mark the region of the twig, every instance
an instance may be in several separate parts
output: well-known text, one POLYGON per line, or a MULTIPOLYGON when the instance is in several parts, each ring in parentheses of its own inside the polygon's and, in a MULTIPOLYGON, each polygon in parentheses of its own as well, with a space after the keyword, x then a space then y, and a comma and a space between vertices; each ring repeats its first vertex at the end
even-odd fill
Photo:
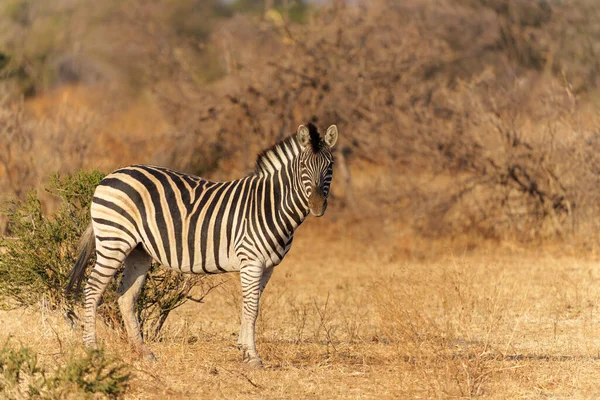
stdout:
POLYGON ((212 290, 217 288, 227 282, 228 282, 228 280, 224 280, 215 285, 209 287, 205 293, 199 298, 195 298, 191 295, 186 297, 187 300, 190 300, 197 303, 203 303, 203 300, 212 290))
POLYGON ((246 379, 250 384, 256 388, 260 389, 264 388, 262 386, 258 384, 253 382, 248 376, 240 372, 235 372, 221 366, 220 368, 227 372, 228 372, 233 375, 238 375, 246 379))

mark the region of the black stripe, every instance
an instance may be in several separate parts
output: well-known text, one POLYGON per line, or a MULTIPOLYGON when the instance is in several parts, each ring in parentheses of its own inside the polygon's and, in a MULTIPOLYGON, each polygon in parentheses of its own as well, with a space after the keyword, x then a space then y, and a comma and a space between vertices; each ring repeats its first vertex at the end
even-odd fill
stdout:
POLYGON ((105 278, 110 278, 114 276, 114 274, 108 274, 110 275, 104 274, 95 269, 92 269, 90 273, 90 277, 93 274, 98 275, 105 278))
POLYGON ((120 265, 117 267, 108 266, 108 265, 101 263, 97 261, 96 260, 96 265, 98 265, 104 268, 111 269, 111 270, 115 270, 119 268, 120 266, 120 265))
MULTIPOLYGON (((200 200, 199 199, 200 203, 195 213, 191 214, 190 223, 188 234, 188 248, 190 264, 190 271, 194 273, 193 268, 195 261, 197 244, 194 242, 195 238, 195 233, 197 228, 198 222, 199 217, 203 210, 214 189, 214 186, 209 188, 205 189, 200 200)), ((201 258, 205 255, 201 254, 201 258)))
POLYGON ((175 246, 177 259, 177 264, 181 269, 183 251, 182 246, 182 231, 183 227, 181 215, 177 202, 177 197, 181 197, 181 195, 174 192, 170 184, 173 174, 168 177, 157 171, 153 170, 148 170, 152 175, 159 180, 165 192, 165 199, 168 205, 171 219, 173 225, 175 241, 172 245, 175 246))
POLYGON ((185 174, 179 174, 179 175, 183 181, 187 182, 189 186, 193 189, 197 188, 199 185, 205 182, 203 179, 198 177, 185 174))
POLYGON ((280 228, 284 225, 286 225, 282 230, 286 234, 287 222, 282 219, 280 213, 283 202, 283 194, 285 189, 283 186, 283 181, 282 172, 280 169, 274 176, 272 181, 273 183, 272 189, 274 202, 274 212, 275 214, 271 216, 275 220, 275 224, 280 228))
POLYGON ((231 250, 231 246, 234 244, 232 238, 236 237, 235 236, 233 230, 233 226, 235 214, 235 210, 239 210, 238 213, 238 220, 237 229, 241 229, 240 225, 240 221, 241 217, 244 213, 244 204, 243 200, 246 199, 247 200, 248 189, 250 185, 248 182, 250 178, 248 178, 240 182, 235 192, 232 196, 231 200, 232 204, 230 214, 228 217, 226 232, 227 248, 227 253, 229 254, 231 250))
POLYGON ((92 282, 96 282, 100 284, 101 285, 106 285, 106 282, 104 282, 96 277, 90 274, 90 276, 88 278, 88 283, 92 282))
POLYGON ((220 264, 219 256, 221 231, 222 231, 223 218, 228 216, 224 216, 227 206, 231 200, 231 196, 234 191, 233 187, 236 182, 230 182, 222 195, 222 201, 219 208, 216 213, 214 226, 213 231, 213 251, 215 263, 217 269, 223 272, 227 272, 220 264))
POLYGON ((108 200, 99 197, 93 196, 92 203, 98 204, 110 209, 114 211, 120 215, 124 217, 135 227, 136 231, 141 238, 142 236, 137 223, 132 216, 128 212, 118 205, 108 200))
POLYGON ((206 213, 202 222, 200 240, 200 250, 202 257, 202 268, 205 273, 213 273, 212 271, 208 271, 206 266, 207 256, 207 247, 208 237, 212 235, 209 230, 209 224, 216 205, 220 198, 228 187, 227 185, 219 185, 216 191, 215 196, 211 202, 207 207, 206 213))
POLYGON ((122 231, 131 237, 134 241, 138 241, 137 240, 132 232, 128 229, 122 225, 112 221, 106 219, 100 218, 92 218, 93 221, 99 224, 100 224, 113 227, 122 231))
POLYGON ((280 224, 285 225, 286 233, 293 233, 293 227, 289 220, 288 216, 293 215, 293 213, 286 204, 287 200, 286 196, 291 196, 293 192, 291 182, 289 178, 287 169, 280 172, 281 183, 279 204, 282 206, 278 209, 280 218, 280 224))
MULTIPOLYGON (((193 204, 191 200, 190 193, 187 186, 184 184, 184 180, 182 179, 181 175, 173 173, 172 178, 179 192, 180 197, 183 203, 186 208, 187 214, 188 216, 192 212, 193 208, 193 204)), ((196 184, 192 187, 196 186, 197 182, 196 184)))
POLYGON ((113 257, 109 257, 105 255, 99 250, 97 249, 96 251, 97 255, 101 256, 102 258, 119 262, 120 262, 124 261, 113 257))
MULTIPOLYGON (((89 286, 95 289, 100 290, 100 287, 93 282, 88 279, 88 282, 87 280, 86 286, 89 286)), ((87 301, 86 302, 87 304, 87 301)))
MULTIPOLYGON (((292 189, 290 192, 290 210, 289 214, 293 219, 297 226, 302 222, 302 215, 298 213, 299 212, 295 209, 302 210, 302 205, 300 199, 301 191, 299 187, 297 191, 292 189)), ((286 170, 286 176, 290 183, 290 188, 293 187, 292 183, 294 175, 293 168, 292 164, 286 170)))
MULTIPOLYGON (((96 239, 102 242, 105 241, 114 241, 123 242, 127 244, 130 244, 130 242, 122 238, 118 237, 108 237, 96 236, 96 239)), ((124 253, 125 255, 125 252, 124 253)))
POLYGON ((111 247, 103 246, 103 250, 104 249, 112 251, 116 251, 121 253, 125 255, 127 255, 127 253, 123 250, 119 248, 115 248, 111 247))
MULTIPOLYGON (((273 183, 273 176, 266 179, 265 184, 265 188, 264 211, 265 215, 264 215, 266 222, 268 231, 272 233, 279 246, 285 246, 285 241, 279 234, 275 225, 273 211, 273 205, 271 201, 271 195, 275 190, 273 183)), ((267 237, 271 244, 271 239, 269 234, 265 232, 267 237)), ((273 245, 272 249, 275 250, 277 246, 273 245)))
MULTIPOLYGON (((263 217, 264 212, 266 217, 266 210, 263 210, 264 205, 268 203, 266 199, 271 196, 268 192, 268 179, 264 179, 261 185, 258 186, 257 190, 257 194, 258 200, 256 206, 256 210, 254 214, 256 218, 255 228, 257 228, 258 233, 262 233, 263 239, 267 241, 268 246, 264 246, 271 249, 275 249, 276 245, 272 240, 270 235, 268 234, 266 225, 264 224, 263 217)), ((254 239, 258 240, 261 238, 256 238, 254 239)), ((268 202, 270 205, 270 200, 268 202)))
MULTIPOLYGON (((250 179, 249 181, 245 191, 242 195, 240 199, 244 199, 243 206, 241 202, 240 203, 241 208, 238 214, 237 226, 239 230, 240 229, 244 228, 244 224, 242 224, 242 219, 245 219, 247 224, 252 213, 252 208, 254 201, 254 194, 256 189, 258 178, 250 179)), ((233 245, 234 243, 229 242, 233 245)))

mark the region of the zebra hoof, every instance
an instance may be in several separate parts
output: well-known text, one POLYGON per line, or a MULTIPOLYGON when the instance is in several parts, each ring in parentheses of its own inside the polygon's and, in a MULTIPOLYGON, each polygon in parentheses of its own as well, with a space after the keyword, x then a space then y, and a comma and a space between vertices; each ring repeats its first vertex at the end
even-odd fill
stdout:
POLYGON ((242 351, 242 358, 243 362, 249 365, 249 366, 257 368, 262 366, 262 361, 255 350, 248 350, 245 345, 241 345, 242 351))
POLYGON ((138 349, 139 352, 142 358, 147 361, 156 361, 156 358, 153 352, 147 348, 145 347, 138 349))
POLYGON ((246 362, 250 367, 255 368, 261 368, 263 365, 262 361, 259 357, 255 357, 247 360, 246 362))

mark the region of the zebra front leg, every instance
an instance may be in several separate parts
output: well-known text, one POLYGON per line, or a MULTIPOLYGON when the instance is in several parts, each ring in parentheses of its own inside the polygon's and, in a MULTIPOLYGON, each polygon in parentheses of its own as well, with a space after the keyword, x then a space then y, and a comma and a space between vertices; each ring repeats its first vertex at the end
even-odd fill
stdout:
POLYGON ((243 360, 252 366, 258 367, 262 365, 262 361, 257 352, 255 342, 255 326, 258 313, 259 301, 260 295, 261 279, 263 275, 263 267, 259 265, 247 265, 241 268, 240 273, 242 296, 242 306, 241 327, 240 336, 238 340, 238 346, 242 352, 243 360))
MULTIPOLYGON (((260 280, 259 295, 259 303, 263 292, 272 275, 274 268, 275 267, 271 267, 264 270, 263 269, 262 275, 260 280)), ((243 323, 240 328, 240 332, 238 336, 238 349, 242 350, 242 338, 244 337, 245 333, 244 328, 245 328, 243 323)))

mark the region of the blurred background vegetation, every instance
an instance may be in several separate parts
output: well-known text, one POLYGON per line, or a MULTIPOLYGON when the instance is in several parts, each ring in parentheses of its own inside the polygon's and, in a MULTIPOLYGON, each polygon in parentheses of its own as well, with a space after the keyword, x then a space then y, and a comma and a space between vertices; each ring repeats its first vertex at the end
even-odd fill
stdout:
MULTIPOLYGON (((82 168, 109 171, 121 165, 137 162, 159 164, 220 180, 237 178, 252 170, 256 153, 291 132, 301 123, 338 124, 341 132, 330 211, 332 224, 351 225, 353 238, 365 241, 385 238, 401 253, 408 238, 447 239, 472 244, 482 240, 511 240, 519 243, 558 240, 588 245, 598 240, 600 149, 599 115, 600 53, 600 5, 594 0, 394 0, 308 2, 300 0, 106 0, 6 0, 0 6, 0 197, 25 199, 28 189, 41 189, 52 172, 73 173, 82 168)), ((41 193, 43 207, 50 212, 58 207, 54 197, 41 193)), ((4 221, 0 227, 11 234, 4 221)))

